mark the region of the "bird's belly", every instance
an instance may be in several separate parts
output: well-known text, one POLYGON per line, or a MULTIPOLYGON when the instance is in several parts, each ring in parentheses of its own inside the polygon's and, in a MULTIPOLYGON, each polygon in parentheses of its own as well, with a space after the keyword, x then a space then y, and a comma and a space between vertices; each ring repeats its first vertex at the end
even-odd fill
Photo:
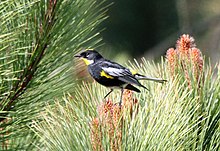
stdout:
POLYGON ((96 81, 102 85, 107 86, 105 87, 110 87, 119 88, 124 87, 124 86, 126 83, 117 79, 113 79, 102 77, 101 77, 97 79, 95 78, 96 81))

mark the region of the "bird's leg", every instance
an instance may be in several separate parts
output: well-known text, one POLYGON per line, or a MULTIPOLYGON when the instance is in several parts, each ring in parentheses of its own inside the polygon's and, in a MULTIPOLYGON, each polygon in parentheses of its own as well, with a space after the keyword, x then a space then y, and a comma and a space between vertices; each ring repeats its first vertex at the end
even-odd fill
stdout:
POLYGON ((122 98, 124 89, 122 87, 121 91, 121 95, 119 105, 120 108, 122 104, 122 98))
POLYGON ((113 90, 112 88, 104 97, 104 100, 113 90))

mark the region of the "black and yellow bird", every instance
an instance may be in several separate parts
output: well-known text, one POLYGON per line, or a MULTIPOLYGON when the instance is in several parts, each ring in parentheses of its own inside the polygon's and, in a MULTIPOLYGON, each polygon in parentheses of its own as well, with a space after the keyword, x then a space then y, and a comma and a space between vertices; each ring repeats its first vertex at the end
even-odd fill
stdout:
POLYGON ((102 85, 107 87, 111 90, 105 95, 104 99, 112 92, 114 88, 118 88, 121 89, 121 96, 119 104, 119 106, 121 106, 122 100, 123 90, 126 89, 132 90, 137 92, 141 91, 132 85, 136 85, 144 88, 147 89, 146 87, 141 84, 138 80, 143 80, 141 79, 149 80, 162 83, 166 81, 166 80, 148 77, 137 73, 137 72, 132 71, 125 67, 117 63, 111 61, 104 58, 96 51, 91 49, 87 49, 79 54, 80 55, 75 55, 75 57, 82 58, 85 63, 88 67, 88 70, 90 74, 96 81, 102 85))

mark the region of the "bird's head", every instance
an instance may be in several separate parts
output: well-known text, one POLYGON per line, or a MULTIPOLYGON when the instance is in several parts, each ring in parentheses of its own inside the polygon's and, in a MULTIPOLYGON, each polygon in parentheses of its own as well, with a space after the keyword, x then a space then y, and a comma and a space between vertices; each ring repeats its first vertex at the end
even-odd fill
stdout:
POLYGON ((102 58, 103 58, 98 52, 92 49, 88 49, 84 51, 77 55, 74 56, 76 57, 84 59, 82 60, 87 64, 85 65, 89 65, 93 63, 102 58))

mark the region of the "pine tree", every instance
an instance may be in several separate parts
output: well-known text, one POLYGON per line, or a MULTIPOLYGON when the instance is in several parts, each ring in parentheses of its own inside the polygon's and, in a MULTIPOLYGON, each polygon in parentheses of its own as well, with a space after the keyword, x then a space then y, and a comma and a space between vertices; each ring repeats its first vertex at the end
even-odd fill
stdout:
POLYGON ((73 57, 78 51, 84 47, 95 47, 99 45, 100 41, 99 35, 97 27, 105 18, 105 6, 104 2, 99 3, 95 0, 48 0, 44 1, 36 0, 8 0, 0 2, 0 74, 0 126, 0 136, 1 150, 31 150, 35 148, 39 141, 32 129, 33 121, 37 119, 41 119, 40 113, 44 113, 46 104, 54 104, 53 99, 62 98, 64 92, 69 92, 74 91, 75 81, 73 77, 73 57))
POLYGON ((202 56, 201 51, 196 47, 194 39, 188 35, 182 35, 177 41, 176 49, 170 48, 167 52, 166 59, 162 58, 160 63, 156 64, 152 62, 147 61, 143 58, 141 62, 134 61, 126 66, 146 75, 162 77, 168 80, 165 84, 155 83, 147 81, 141 81, 150 91, 141 89, 141 93, 134 93, 130 91, 124 91, 121 109, 118 105, 120 98, 120 92, 114 91, 106 100, 102 99, 109 90, 94 82, 85 82, 77 88, 74 94, 67 94, 61 99, 65 102, 62 105, 60 100, 55 100, 55 106, 48 105, 45 114, 42 114, 43 121, 36 121, 33 127, 36 133, 41 138, 42 143, 46 150, 103 150, 122 151, 126 150, 139 151, 164 150, 169 151, 178 150, 206 150, 215 151, 219 150, 220 144, 219 122, 220 116, 220 66, 216 67, 217 77, 209 64, 204 64, 204 56, 202 56))

